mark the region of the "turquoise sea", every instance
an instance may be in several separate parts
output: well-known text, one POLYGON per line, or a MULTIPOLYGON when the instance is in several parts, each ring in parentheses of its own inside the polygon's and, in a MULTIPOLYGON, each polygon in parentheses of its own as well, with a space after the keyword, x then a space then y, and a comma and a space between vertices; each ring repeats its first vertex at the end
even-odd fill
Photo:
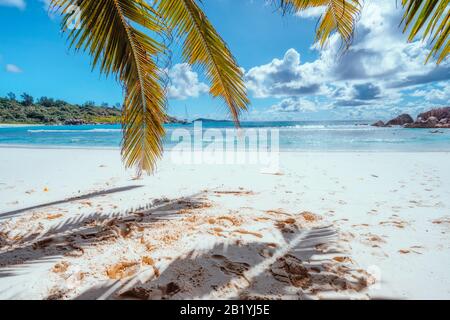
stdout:
MULTIPOLYGON (((279 150, 284 151, 450 151, 450 129, 408 129, 399 127, 383 128, 378 128, 368 125, 369 121, 317 121, 311 122, 293 121, 267 121, 263 122, 250 121, 241 123, 243 129, 277 129, 279 133, 279 150)), ((91 147, 103 148, 120 147, 122 136, 120 125, 83 125, 81 126, 38 126, 0 127, 0 145, 7 146, 18 145, 22 146, 69 147, 91 147)), ((179 139, 173 139, 173 134, 178 129, 184 129, 192 135, 194 134, 194 125, 168 124, 166 128, 167 133, 164 139, 165 148, 169 149, 178 143, 179 139)), ((217 129, 225 133, 225 129, 234 129, 233 123, 225 121, 202 121, 202 130, 217 129)))

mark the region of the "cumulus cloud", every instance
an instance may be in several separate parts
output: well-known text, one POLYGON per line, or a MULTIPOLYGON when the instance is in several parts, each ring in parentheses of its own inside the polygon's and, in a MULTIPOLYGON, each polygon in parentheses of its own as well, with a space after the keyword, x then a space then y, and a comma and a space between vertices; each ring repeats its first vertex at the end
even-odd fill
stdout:
POLYGON ((317 7, 311 7, 304 10, 300 11, 296 13, 296 16, 307 19, 310 18, 319 18, 325 12, 326 8, 325 6, 321 6, 317 7))
POLYGON ((206 84, 199 81, 197 73, 193 71, 190 65, 186 63, 177 64, 169 70, 168 75, 169 75, 170 83, 168 90, 168 97, 174 99, 179 99, 181 100, 193 97, 197 97, 202 94, 208 92, 209 88, 206 84))
POLYGON ((5 70, 10 73, 20 73, 24 71, 16 65, 12 64, 8 64, 5 66, 5 70))
POLYGON ((357 84, 353 85, 354 93, 354 98, 360 100, 372 100, 378 98, 381 92, 381 88, 377 86, 370 83, 365 83, 363 84, 357 84))
POLYGON ((385 101, 397 99, 399 97, 395 93, 384 88, 379 84, 375 84, 368 82, 362 82, 360 83, 348 83, 342 84, 333 91, 328 97, 333 99, 336 106, 353 106, 368 105, 373 103, 381 99, 385 101))
POLYGON ((318 105, 314 102, 307 99, 297 98, 286 98, 288 99, 284 99, 278 103, 270 107, 269 111, 272 112, 289 112, 287 113, 294 112, 317 111, 318 109, 318 105))
MULTIPOLYGON (((357 25, 352 45, 346 52, 342 53, 342 43, 338 35, 333 35, 324 49, 313 46, 312 50, 317 50, 318 56, 314 61, 302 63, 301 55, 294 49, 289 49, 282 59, 274 59, 269 63, 252 68, 246 72, 246 81, 249 89, 255 98, 277 97, 285 99, 279 103, 279 107, 284 106, 290 101, 290 107, 281 108, 301 112, 304 108, 297 108, 295 101, 302 97, 319 97, 334 105, 337 113, 340 107, 361 107, 361 115, 370 109, 395 113, 396 106, 405 107, 411 90, 417 89, 415 97, 426 96, 428 101, 443 100, 450 98, 449 92, 440 87, 435 88, 431 93, 420 89, 425 86, 440 83, 448 83, 450 79, 450 59, 446 59, 437 67, 433 60, 424 65, 429 49, 423 41, 407 42, 407 37, 399 26, 403 12, 400 6, 396 6, 395 1, 366 2, 357 25)), ((302 17, 316 17, 321 14, 317 11, 305 13, 302 17)))
MULTIPOLYGON (((424 65, 425 59, 430 52, 425 43, 421 41, 407 42, 407 37, 402 32, 398 25, 401 20, 403 11, 392 2, 387 1, 383 2, 368 2, 364 7, 361 18, 357 24, 355 38, 350 50, 334 63, 330 71, 335 75, 335 80, 356 80, 369 79, 373 81, 382 82, 387 87, 401 88, 449 79, 450 64, 448 60, 438 67, 432 62, 424 65)), ((338 36, 331 38, 330 44, 321 55, 321 59, 328 59, 337 52, 339 45, 338 36)))
POLYGON ((25 9, 26 5, 25 1, 23 0, 0 0, 0 6, 5 6, 14 7, 18 8, 22 10, 25 9))
POLYGON ((438 84, 434 87, 427 87, 423 89, 419 89, 414 91, 411 95, 411 96, 415 97, 419 97, 425 99, 425 100, 430 102, 435 101, 440 101, 448 103, 450 96, 450 83, 448 82, 446 83, 438 84))
POLYGON ((252 68, 246 73, 245 77, 248 89, 252 91, 255 97, 259 98, 272 97, 276 97, 297 96, 307 94, 315 94, 319 92, 321 87, 317 80, 310 77, 310 73, 315 71, 309 69, 307 64, 301 64, 300 59, 300 55, 295 49, 289 49, 281 60, 276 58, 272 60, 269 64, 259 66, 252 68))

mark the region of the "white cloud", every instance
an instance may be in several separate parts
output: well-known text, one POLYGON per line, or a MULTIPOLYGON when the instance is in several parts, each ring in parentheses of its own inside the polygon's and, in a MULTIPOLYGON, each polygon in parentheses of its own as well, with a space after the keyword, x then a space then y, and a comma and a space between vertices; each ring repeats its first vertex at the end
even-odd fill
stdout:
POLYGON ((208 85, 199 81, 197 73, 193 71, 190 65, 186 63, 177 64, 172 68, 168 72, 170 83, 168 90, 168 97, 174 99, 181 99, 181 100, 193 97, 197 97, 200 95, 209 91, 208 85))
POLYGON ((318 18, 325 12, 326 8, 325 6, 320 6, 318 7, 311 7, 301 11, 297 12, 295 15, 301 18, 306 18, 304 19, 313 18, 318 18))
POLYGON ((22 10, 25 9, 26 5, 25 1, 23 0, 0 0, 0 6, 5 6, 14 7, 18 8, 22 10))
POLYGON ((299 98, 287 98, 274 105, 270 107, 269 112, 284 112, 288 113, 297 112, 311 112, 318 111, 320 108, 316 102, 311 101, 307 99, 299 98))
POLYGON ((448 103, 449 100, 450 102, 450 83, 449 82, 445 83, 439 84, 435 87, 420 89, 416 90, 410 95, 416 97, 421 97, 430 102, 436 101, 440 101, 448 103))
POLYGON ((313 65, 308 63, 302 65, 300 59, 300 54, 294 49, 289 49, 281 60, 276 58, 267 64, 251 68, 245 75, 247 87, 257 98, 297 96, 307 94, 314 94, 318 93, 321 87, 316 78, 310 77, 315 71, 313 65))
MULTIPOLYGON (((446 59, 439 67, 432 61, 424 65, 429 50, 423 41, 407 42, 407 37, 399 26, 402 16, 401 6, 396 6, 395 1, 365 2, 365 4, 356 28, 356 32, 351 47, 343 54, 341 40, 336 34, 331 37, 327 46, 321 50, 316 46, 311 47, 318 52, 318 58, 311 62, 302 63, 300 54, 294 49, 289 49, 282 59, 273 59, 270 63, 252 68, 246 73, 246 81, 249 89, 255 98, 265 98, 269 97, 284 98, 281 102, 270 108, 270 110, 290 110, 290 112, 304 112, 308 109, 301 106, 305 97, 321 98, 325 105, 334 105, 334 112, 342 111, 348 113, 352 109, 360 109, 362 116, 372 109, 381 114, 398 112, 397 106, 404 107, 409 99, 411 89, 416 89, 415 97, 424 96, 429 101, 449 101, 450 93, 443 86, 437 87, 432 91, 423 91, 423 87, 431 84, 450 83, 450 59, 446 59)), ((304 16, 317 16, 318 12, 307 12, 304 16)))
POLYGON ((6 64, 5 69, 7 72, 12 73, 19 73, 23 72, 23 70, 17 66, 13 64, 6 64))

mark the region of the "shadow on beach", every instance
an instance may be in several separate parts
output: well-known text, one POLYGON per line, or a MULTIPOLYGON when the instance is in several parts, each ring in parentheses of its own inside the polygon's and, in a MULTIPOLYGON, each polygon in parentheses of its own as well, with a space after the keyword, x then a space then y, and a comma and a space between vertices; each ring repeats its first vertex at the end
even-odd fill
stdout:
POLYGON ((177 212, 200 205, 196 194, 191 196, 173 200, 163 199, 157 199, 145 205, 123 211, 104 213, 95 212, 90 214, 67 219, 41 233, 33 233, 16 236, 8 243, 0 242, 0 279, 22 274, 33 265, 59 259, 63 257, 74 257, 83 256, 84 248, 109 241, 114 241, 120 237, 125 237, 127 232, 131 232, 130 227, 149 228, 156 222, 176 218, 177 212))
POLYGON ((133 186, 118 187, 94 192, 83 195, 78 196, 56 201, 51 202, 43 204, 6 212, 0 213, 0 220, 12 217, 32 210, 39 209, 51 206, 63 204, 75 201, 91 199, 92 198, 106 195, 115 193, 128 191, 131 190, 142 187, 144 187, 140 185, 131 185, 133 186))
POLYGON ((97 299, 137 299, 142 300, 159 299, 311 299, 321 294, 347 291, 360 292, 367 287, 367 273, 351 268, 332 259, 328 255, 341 253, 333 247, 337 234, 330 226, 299 231, 285 235, 286 245, 278 247, 264 242, 236 243, 232 244, 218 243, 208 250, 193 250, 169 263, 164 269, 155 273, 155 266, 143 270, 135 276, 119 280, 112 280, 86 290, 75 298, 80 300, 97 299), (325 254, 316 248, 329 248, 325 254))
MULTIPOLYGON (((281 243, 270 243, 266 241, 244 241, 240 238, 220 238, 205 248, 203 243, 193 243, 204 246, 200 249, 185 248, 182 254, 170 261, 153 261, 137 264, 138 270, 129 276, 120 276, 115 280, 104 280, 97 285, 88 288, 74 297, 72 292, 69 297, 76 299, 258 299, 306 299, 315 298, 323 294, 347 291, 362 292, 368 285, 368 275, 365 271, 353 268, 350 258, 335 259, 336 254, 343 254, 337 245, 338 232, 331 226, 322 226, 302 227, 293 224, 288 228, 271 230, 282 234, 281 243)), ((143 230, 154 227, 155 223, 186 217, 192 209, 201 209, 208 206, 209 200, 204 191, 187 197, 172 199, 159 199, 145 205, 123 211, 104 213, 95 212, 91 214, 65 220, 45 232, 26 234, 8 244, 0 243, 0 281, 10 283, 15 281, 6 281, 22 275, 36 272, 36 265, 48 263, 44 269, 65 257, 82 257, 86 248, 101 244, 114 245, 118 239, 125 238, 135 229, 143 230)), ((19 298, 27 286, 23 284, 22 289, 12 287, 2 288, 2 297, 19 298)), ((47 299, 65 299, 68 292, 62 291, 47 295, 47 299)))

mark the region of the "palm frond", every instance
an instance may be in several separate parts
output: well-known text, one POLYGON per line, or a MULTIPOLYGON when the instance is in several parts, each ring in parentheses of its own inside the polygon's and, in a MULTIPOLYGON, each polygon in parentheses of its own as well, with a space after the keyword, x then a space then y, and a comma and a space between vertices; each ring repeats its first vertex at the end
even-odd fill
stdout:
POLYGON ((277 0, 278 4, 284 12, 297 12, 315 7, 324 7, 325 9, 324 14, 320 17, 316 33, 316 40, 322 48, 324 46, 329 38, 334 32, 338 32, 347 47, 351 43, 357 19, 361 10, 361 0, 277 0))
POLYGON ((437 58, 437 62, 438 64, 444 60, 448 55, 450 51, 450 41, 449 37, 450 31, 450 11, 449 0, 402 0, 402 4, 405 9, 405 11, 402 22, 404 23, 404 33, 410 28, 408 40, 412 42, 421 30, 423 39, 429 37, 430 40, 431 50, 427 58, 427 62, 433 56, 437 58))
POLYGON ((222 39, 197 4, 195 0, 159 0, 157 10, 165 20, 167 24, 179 37, 183 38, 183 56, 186 62, 192 65, 197 65, 204 69, 207 77, 211 83, 210 94, 215 97, 221 97, 227 105, 235 122, 239 123, 238 118, 241 110, 246 110, 249 101, 247 97, 243 76, 243 73, 237 64, 233 56, 222 39))
POLYGON ((139 172, 145 171, 151 173, 154 169, 156 160, 162 154, 162 146, 161 139, 164 134, 165 104, 165 93, 161 84, 161 73, 154 59, 165 50, 163 45, 142 31, 143 28, 155 35, 164 32, 159 15, 143 0, 52 0, 53 5, 59 7, 63 16, 63 31, 67 31, 71 46, 79 50, 87 51, 91 55, 93 68, 98 66, 101 72, 107 75, 114 74, 123 85, 125 96, 123 115, 123 127, 124 135, 122 143, 122 156, 127 167, 136 166, 139 172), (77 28, 70 30, 66 27, 73 18, 72 6, 78 6, 80 15, 80 22, 77 28))
POLYGON ((274 0, 274 3, 280 7, 283 13, 294 13, 310 8, 319 7, 323 7, 328 5, 329 0, 274 0))

